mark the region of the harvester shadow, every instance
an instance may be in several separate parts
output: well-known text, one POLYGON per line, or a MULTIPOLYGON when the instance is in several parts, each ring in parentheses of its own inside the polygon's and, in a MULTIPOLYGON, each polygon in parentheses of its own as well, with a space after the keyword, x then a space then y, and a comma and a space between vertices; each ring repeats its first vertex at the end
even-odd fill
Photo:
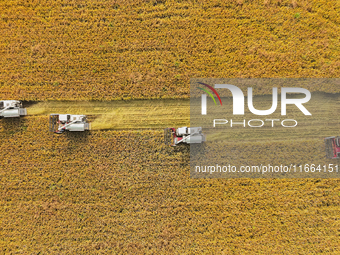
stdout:
POLYGON ((21 101, 24 107, 27 108, 28 108, 41 102, 37 101, 21 101))
POLYGON ((203 143, 201 144, 191 144, 190 147, 190 153, 189 158, 190 156, 190 163, 192 163, 194 161, 201 161, 201 160, 206 158, 207 157, 206 152, 207 154, 207 148, 205 144, 203 143))
POLYGON ((0 121, 0 130, 2 130, 1 134, 2 133, 6 135, 9 135, 17 133, 26 131, 28 126, 27 122, 25 121, 24 117, 19 117, 21 118, 2 118, 0 121))
POLYGON ((174 146, 172 151, 176 153, 190 154, 188 153, 190 153, 190 145, 186 144, 181 144, 176 146, 174 146))
POLYGON ((82 148, 85 147, 89 140, 90 132, 88 131, 84 131, 86 132, 67 132, 66 131, 65 136, 68 142, 67 145, 66 149, 71 152, 73 152, 82 148))
POLYGON ((180 165, 184 167, 185 166, 189 166, 190 164, 190 159, 189 161, 191 155, 203 155, 204 157, 205 149, 205 144, 189 144, 191 145, 185 144, 181 144, 174 147, 170 147, 168 151, 168 153, 170 156, 175 155, 181 160, 180 165))
POLYGON ((84 132, 67 132, 60 134, 51 133, 51 141, 52 139, 51 151, 53 152, 53 156, 57 154, 63 153, 72 154, 82 150, 88 143, 90 134, 90 132, 86 131, 84 132), (60 141, 59 143, 57 142, 61 140, 60 139, 64 141, 61 144, 63 144, 62 148, 60 145, 60 141))
POLYGON ((65 134, 64 134, 68 140, 77 140, 77 142, 84 143, 88 141, 88 138, 90 134, 90 131, 86 131, 82 132, 65 132, 65 134))

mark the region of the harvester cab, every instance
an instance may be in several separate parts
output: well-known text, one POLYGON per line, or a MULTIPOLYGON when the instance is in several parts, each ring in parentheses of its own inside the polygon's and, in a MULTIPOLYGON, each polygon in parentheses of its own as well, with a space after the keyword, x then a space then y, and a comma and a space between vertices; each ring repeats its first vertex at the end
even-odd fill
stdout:
POLYGON ((19 117, 27 115, 27 110, 24 108, 23 107, 21 101, 13 100, 2 100, 4 101, 0 101, 0 118, 15 117, 19 117))
POLYGON ((326 157, 329 158, 335 159, 340 157, 340 137, 328 137, 324 139, 325 143, 326 153, 326 157))
POLYGON ((49 131, 59 134, 63 133, 65 131, 81 131, 90 130, 90 123, 87 122, 87 116, 85 115, 80 115, 60 114, 51 114, 49 117, 49 131))
POLYGON ((181 143, 188 144, 197 144, 201 143, 205 141, 205 137, 202 133, 202 128, 200 127, 192 127, 194 128, 186 127, 183 127, 179 128, 168 128, 164 129, 164 141, 166 145, 175 146, 181 143))

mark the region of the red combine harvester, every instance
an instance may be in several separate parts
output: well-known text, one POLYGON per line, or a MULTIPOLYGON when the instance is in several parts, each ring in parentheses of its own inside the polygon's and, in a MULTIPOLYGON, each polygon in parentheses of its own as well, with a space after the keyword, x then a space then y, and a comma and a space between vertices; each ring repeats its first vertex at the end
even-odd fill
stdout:
POLYGON ((181 143, 186 144, 201 143, 205 141, 205 137, 202 133, 202 128, 200 127, 188 128, 190 127, 182 127, 180 128, 168 128, 164 129, 164 140, 165 144, 172 146, 175 146, 181 143))
POLYGON ((328 137, 324 139, 325 143, 326 153, 326 157, 329 158, 335 159, 340 157, 340 140, 339 142, 340 137, 328 137))

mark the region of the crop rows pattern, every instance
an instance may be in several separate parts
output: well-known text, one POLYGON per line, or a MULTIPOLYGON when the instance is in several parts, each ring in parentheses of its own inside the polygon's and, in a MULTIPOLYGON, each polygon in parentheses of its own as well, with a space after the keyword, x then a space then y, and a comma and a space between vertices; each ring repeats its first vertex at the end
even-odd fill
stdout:
MULTIPOLYGON (((34 254, 38 253, 57 254, 110 254, 114 253, 127 254, 186 254, 218 253, 225 254, 253 254, 257 252, 276 254, 295 254, 309 251, 313 253, 329 252, 334 254, 340 248, 338 243, 340 190, 338 179, 298 179, 290 180, 262 179, 214 180, 189 178, 189 151, 187 147, 170 148, 162 144, 162 132, 157 130, 131 131, 91 131, 86 134, 68 133, 58 136, 47 132, 46 116, 31 117, 18 120, 1 119, 0 142, 1 157, 0 164, 0 220, 1 224, 0 239, 0 249, 2 253, 34 254)), ((310 150, 309 146, 300 146, 298 150, 310 150)))
MULTIPOLYGON (((124 1, 107 0, 99 1, 60 0, 56 1, 36 1, 13 0, 0 2, 0 55, 1 59, 0 74, 0 93, 2 97, 24 100, 108 100, 158 98, 189 98, 189 79, 193 77, 254 77, 338 77, 340 64, 339 59, 339 6, 325 0, 312 1, 278 0, 252 1, 248 0, 178 1, 174 0, 124 1)), ((339 85, 320 89, 329 92, 340 92, 339 85)))

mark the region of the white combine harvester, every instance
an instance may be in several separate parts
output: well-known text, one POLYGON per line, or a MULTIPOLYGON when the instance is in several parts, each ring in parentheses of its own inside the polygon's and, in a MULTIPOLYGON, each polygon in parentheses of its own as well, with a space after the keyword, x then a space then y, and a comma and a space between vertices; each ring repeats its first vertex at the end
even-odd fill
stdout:
POLYGON ((0 118, 15 117, 19 117, 27 115, 27 110, 24 108, 23 107, 21 102, 16 100, 2 100, 4 101, 0 101, 0 118))
POLYGON ((176 128, 166 128, 164 131, 164 140, 165 144, 172 146, 175 146, 181 143, 186 144, 199 144, 205 141, 205 137, 202 133, 202 128, 200 127, 195 127, 191 128, 187 127, 176 128))
POLYGON ((80 115, 60 114, 51 114, 49 118, 49 130, 52 132, 59 134, 63 133, 65 131, 81 131, 90 130, 90 123, 87 122, 87 116, 85 115, 80 115))

